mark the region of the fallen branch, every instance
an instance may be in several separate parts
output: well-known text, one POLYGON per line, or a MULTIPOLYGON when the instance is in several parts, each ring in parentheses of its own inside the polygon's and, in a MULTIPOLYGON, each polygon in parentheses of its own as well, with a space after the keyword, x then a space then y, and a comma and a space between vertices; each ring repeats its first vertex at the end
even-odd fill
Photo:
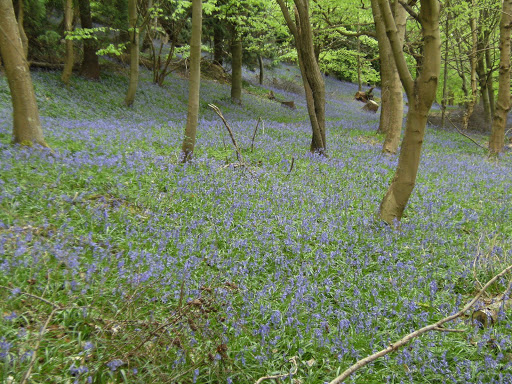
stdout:
POLYGON ((240 163, 243 163, 243 158, 235 138, 233 132, 228 123, 217 106, 213 104, 208 104, 209 107, 220 117, 229 133, 230 136, 234 147, 237 154, 237 157, 240 163))
POLYGON ((255 384, 259 384, 263 382, 265 380, 271 380, 278 379, 291 375, 296 374, 298 368, 297 365, 297 360, 296 362, 297 357, 295 356, 291 358, 288 360, 294 364, 294 366, 293 371, 289 373, 285 374, 276 375, 272 376, 265 376, 258 379, 255 383, 255 384))
POLYGON ((442 319, 433 324, 426 326, 407 335, 401 339, 391 344, 386 348, 362 359, 358 361, 329 383, 330 384, 339 384, 341 383, 356 371, 379 358, 397 350, 401 347, 409 343, 413 339, 427 332, 439 330, 442 324, 455 319, 465 314, 478 300, 487 289, 497 280, 512 270, 512 265, 510 265, 492 278, 484 286, 470 302, 466 306, 456 313, 442 319))
POLYGON ((259 117, 253 134, 251 144, 251 152, 253 152, 253 146, 255 138, 258 128, 259 124, 262 120, 261 117, 259 117))
POLYGON ((477 142, 472 138, 468 135, 463 132, 452 122, 450 118, 448 118, 448 120, 457 131, 458 133, 467 138, 471 141, 476 145, 481 148, 487 151, 488 149, 477 142))

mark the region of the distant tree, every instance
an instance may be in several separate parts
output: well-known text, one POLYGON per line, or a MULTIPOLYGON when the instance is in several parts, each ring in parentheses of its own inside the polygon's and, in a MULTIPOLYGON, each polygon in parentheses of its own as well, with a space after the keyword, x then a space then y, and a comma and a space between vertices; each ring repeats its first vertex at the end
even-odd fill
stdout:
POLYGON ((420 10, 417 19, 421 25, 421 34, 424 42, 423 51, 426 59, 422 61, 418 76, 413 80, 405 59, 389 0, 378 0, 386 28, 386 33, 392 48, 395 61, 401 80, 409 101, 409 109, 407 114, 406 131, 402 142, 398 165, 390 186, 380 205, 380 217, 389 224, 393 224, 395 220, 401 220, 405 208, 415 185, 420 159, 428 113, 435 98, 440 73, 441 59, 441 44, 439 26, 440 5, 438 0, 420 0, 420 10))
POLYGON ((130 72, 129 87, 125 99, 125 104, 130 107, 134 101, 138 83, 139 75, 139 33, 137 23, 138 16, 137 11, 137 0, 129 0, 128 5, 129 33, 130 40, 129 44, 130 50, 130 72))
POLYGON ((324 154, 326 150, 325 105, 325 85, 315 54, 313 39, 313 35, 309 15, 309 0, 294 0, 294 5, 295 21, 293 21, 284 0, 276 0, 280 6, 289 29, 295 40, 295 44, 301 73, 305 89, 308 112, 312 128, 312 139, 310 151, 324 154))
POLYGON ((42 131, 36 99, 27 61, 24 53, 21 39, 13 8, 12 0, 0 0, 0 54, 3 60, 6 74, 11 94, 11 98, 13 107, 13 141, 17 143, 29 144, 36 143, 47 147, 42 131))
POLYGON ((492 125, 492 130, 489 143, 489 149, 492 154, 497 154, 503 151, 505 136, 505 130, 508 113, 511 107, 510 100, 510 68, 511 62, 510 58, 511 52, 511 41, 510 43, 512 24, 512 0, 504 0, 500 24, 500 58, 499 81, 498 97, 492 125))
MULTIPOLYGON (((100 76, 100 70, 98 57, 96 52, 97 48, 95 43, 95 39, 91 38, 84 38, 83 43, 84 47, 83 51, 83 59, 80 71, 81 75, 88 78, 97 80, 100 76)), ((78 0, 79 9, 81 25, 82 28, 93 28, 90 4, 90 0, 78 0)))
MULTIPOLYGON (((61 79, 66 84, 68 84, 71 76, 74 62, 74 55, 73 40, 69 39, 66 39, 66 51, 64 63, 64 67, 61 79)), ((72 31, 73 11, 73 0, 64 0, 64 25, 65 33, 69 33, 72 31)))
POLYGON ((201 42, 202 22, 202 0, 192 0, 192 31, 190 45, 190 66, 189 89, 188 106, 187 121, 182 148, 181 158, 183 162, 190 160, 193 154, 196 138, 196 132, 198 121, 199 103, 200 81, 201 42))

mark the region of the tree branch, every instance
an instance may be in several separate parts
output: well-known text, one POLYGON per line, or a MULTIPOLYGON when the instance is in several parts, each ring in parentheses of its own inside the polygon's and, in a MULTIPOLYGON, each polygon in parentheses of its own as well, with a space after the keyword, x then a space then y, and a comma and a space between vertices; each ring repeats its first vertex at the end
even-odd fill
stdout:
POLYGON ((485 285, 469 303, 456 313, 444 318, 433 324, 426 326, 407 335, 396 342, 391 344, 386 348, 378 352, 364 358, 358 361, 329 383, 330 384, 339 384, 341 383, 356 371, 377 359, 397 350, 401 347, 409 343, 413 339, 420 336, 425 333, 435 330, 438 331, 442 324, 455 319, 461 316, 473 306, 487 289, 497 280, 512 270, 512 265, 509 265, 485 284, 485 285))

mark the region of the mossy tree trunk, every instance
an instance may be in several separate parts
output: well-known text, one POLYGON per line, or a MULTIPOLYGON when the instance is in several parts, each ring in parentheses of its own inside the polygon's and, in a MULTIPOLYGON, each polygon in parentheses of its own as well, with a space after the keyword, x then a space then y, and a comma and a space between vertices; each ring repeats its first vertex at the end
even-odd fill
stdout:
POLYGON ((232 102, 237 104, 241 104, 242 98, 242 53, 243 53, 241 36, 235 31, 231 43, 232 67, 232 73, 231 96, 232 102))
POLYGON ((13 108, 13 142, 20 143, 29 145, 35 143, 46 146, 41 126, 37 104, 28 64, 25 56, 17 22, 16 21, 12 0, 0 0, 0 18, 1 22, 0 37, 0 54, 3 60, 6 75, 10 89, 13 108))
MULTIPOLYGON (((67 85, 71 77, 73 68, 74 60, 74 48, 73 41, 69 39, 65 39, 65 50, 66 50, 64 62, 64 67, 61 79, 62 79, 63 83, 67 85)), ((73 13, 73 0, 64 0, 64 22, 65 34, 72 31, 73 13)))
POLYGON ((441 46, 439 26, 440 3, 436 0, 420 0, 419 20, 421 24, 424 44, 424 59, 421 64, 415 81, 408 69, 389 2, 388 0, 379 0, 379 5, 386 27, 386 32, 392 48, 396 65, 409 101, 405 135, 402 144, 397 169, 390 185, 380 205, 380 218, 389 224, 401 220, 404 211, 415 185, 428 113, 435 98, 440 71, 441 61, 441 46))
POLYGON ((139 80, 139 32, 137 26, 137 0, 129 0, 128 5, 129 32, 130 42, 130 70, 129 85, 125 99, 125 104, 129 106, 133 105, 139 80))
MULTIPOLYGON (((97 48, 94 39, 84 39, 83 42, 84 48, 83 59, 80 71, 81 75, 90 79, 97 80, 100 76, 100 70, 98 57, 96 53, 97 48)), ((80 14, 81 28, 93 28, 90 6, 90 0, 78 0, 80 14)))
MULTIPOLYGON (((377 34, 379 51, 381 80, 382 85, 381 100, 381 112, 378 132, 385 134, 382 152, 393 154, 397 152, 402 129, 404 108, 403 103, 403 93, 402 86, 393 55, 392 49, 386 34, 386 29, 379 7, 378 0, 372 0, 372 10, 377 34)), ((398 36, 401 46, 403 46, 407 14, 402 5, 395 1, 392 8, 398 36)))
POLYGON ((489 149, 490 153, 495 155, 503 151, 504 145, 507 116, 510 109, 510 65, 511 45, 510 41, 512 25, 512 0, 504 0, 500 24, 500 54, 499 73, 498 96, 493 121, 491 134, 489 142, 489 149))
POLYGON ((202 17, 202 4, 201 0, 192 0, 192 30, 190 46, 190 66, 189 89, 188 106, 187 121, 184 140, 183 140, 181 157, 183 162, 189 161, 192 157, 195 145, 199 111, 200 77, 201 43, 202 17))
POLYGON ((327 148, 326 143, 325 114, 325 84, 316 58, 313 40, 313 35, 309 15, 309 0, 294 0, 294 5, 295 21, 293 21, 284 0, 277 0, 290 31, 294 37, 302 77, 306 96, 308 113, 312 128, 312 140, 310 148, 311 152, 324 154, 327 148))

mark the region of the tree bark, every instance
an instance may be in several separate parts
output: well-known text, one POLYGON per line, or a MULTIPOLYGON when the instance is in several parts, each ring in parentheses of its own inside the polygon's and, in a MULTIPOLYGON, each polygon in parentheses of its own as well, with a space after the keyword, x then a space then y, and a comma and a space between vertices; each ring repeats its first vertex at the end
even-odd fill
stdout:
POLYGON ((29 41, 24 29, 24 0, 18 0, 17 5, 18 5, 17 10, 17 19, 19 32, 23 47, 23 51, 26 59, 27 57, 28 59, 28 45, 29 41))
MULTIPOLYGON (((64 62, 64 67, 61 79, 62 79, 63 83, 67 85, 72 75, 72 71, 74 62, 74 50, 73 41, 69 39, 65 39, 65 46, 66 52, 64 62)), ((72 31, 73 11, 73 0, 64 0, 64 21, 65 35, 72 31)))
MULTIPOLYGON (((90 79, 98 80, 100 76, 100 70, 98 57, 96 53, 96 45, 93 39, 83 39, 84 49, 83 59, 80 71, 81 75, 90 79)), ((90 0, 78 0, 80 14, 81 28, 93 28, 90 6, 90 0)))
MULTIPOLYGON (((483 105, 484 111, 484 120, 488 125, 491 121, 491 117, 490 104, 488 96, 488 90, 487 77, 485 65, 485 43, 483 40, 483 34, 480 27, 479 29, 477 47, 478 52, 477 55, 477 71, 478 81, 480 89, 480 93, 483 105)), ((488 130, 489 126, 485 128, 488 130)))
POLYGON ((189 161, 192 157, 195 145, 196 137, 196 132, 198 121, 199 105, 200 83, 201 38, 202 20, 202 0, 192 0, 192 30, 190 46, 190 66, 189 91, 187 121, 184 140, 183 140, 181 157, 183 162, 189 161))
POLYGON ((221 23, 220 19, 216 19, 213 28, 214 50, 214 62, 222 67, 223 62, 224 50, 223 51, 224 32, 221 23))
POLYGON ((493 68, 491 56, 490 41, 490 33, 488 29, 484 33, 485 37, 485 41, 487 42, 486 48, 485 55, 487 70, 487 88, 490 107, 491 113, 491 120, 494 118, 495 104, 494 86, 493 79, 493 68))
MULTIPOLYGON (((466 105, 466 110, 463 116, 462 123, 462 128, 467 129, 469 124, 469 120, 473 113, 475 104, 477 99, 477 91, 478 93, 477 84, 477 47, 478 43, 477 34, 477 28, 476 19, 473 15, 470 20, 470 26, 471 30, 472 42, 470 57, 470 71, 471 91, 471 95, 469 100, 466 105)), ((472 7, 475 8, 475 0, 472 0, 472 7)))
POLYGON ((511 106, 510 103, 510 58, 511 50, 510 41, 512 25, 512 0, 504 0, 500 24, 500 54, 499 75, 498 96, 493 121, 491 134, 489 142, 489 150, 491 154, 496 155, 503 151, 505 138, 505 131, 507 116, 511 106))
MULTIPOLYGON (((372 0, 372 10, 377 33, 377 40, 378 40, 381 74, 381 112, 378 132, 386 134, 383 145, 382 152, 393 154, 397 152, 403 123, 403 94, 401 81, 396 67, 392 49, 386 34, 386 28, 379 7, 378 0, 372 0)), ((405 32, 405 26, 407 14, 404 8, 397 2, 395 2, 394 11, 394 17, 398 35, 402 46, 405 32)))
POLYGON ((236 104, 241 104, 242 100, 242 42, 241 38, 237 32, 234 32, 233 38, 231 42, 232 68, 231 101, 236 104))
POLYGON ((262 85, 263 85, 264 79, 264 65, 263 60, 260 54, 258 54, 257 57, 258 57, 259 69, 259 84, 262 85))
POLYGON ((386 32, 392 48, 396 65, 403 85, 408 97, 409 103, 405 135, 403 140, 396 172, 386 194, 383 199, 380 206, 380 218, 389 224, 401 220, 405 208, 415 185, 428 113, 435 98, 440 71, 441 61, 441 45, 439 27, 439 18, 440 6, 437 0, 420 0, 421 7, 419 14, 419 20, 421 24, 425 56, 417 78, 413 80, 406 63, 391 10, 388 0, 379 0, 380 10, 383 16, 386 27, 386 32))
POLYGON ((139 32, 137 26, 137 0, 129 0, 128 5, 128 15, 130 30, 129 29, 130 43, 130 74, 129 85, 125 100, 125 104, 129 106, 133 105, 138 84, 139 74, 139 32))
POLYGON ((287 7, 283 0, 277 0, 290 31, 294 37, 298 56, 299 65, 305 89, 308 113, 312 127, 312 140, 310 148, 311 152, 324 154, 327 148, 326 143, 325 120, 325 84, 316 59, 313 38, 309 16, 309 0, 294 0, 295 8, 295 22, 292 20, 287 7))
POLYGON ((11 98, 13 107, 13 142, 30 145, 36 143, 47 147, 42 131, 36 99, 27 61, 24 53, 19 31, 14 12, 13 5, 11 0, 0 0, 0 49, 0 54, 3 60, 6 74, 11 94, 11 98))

